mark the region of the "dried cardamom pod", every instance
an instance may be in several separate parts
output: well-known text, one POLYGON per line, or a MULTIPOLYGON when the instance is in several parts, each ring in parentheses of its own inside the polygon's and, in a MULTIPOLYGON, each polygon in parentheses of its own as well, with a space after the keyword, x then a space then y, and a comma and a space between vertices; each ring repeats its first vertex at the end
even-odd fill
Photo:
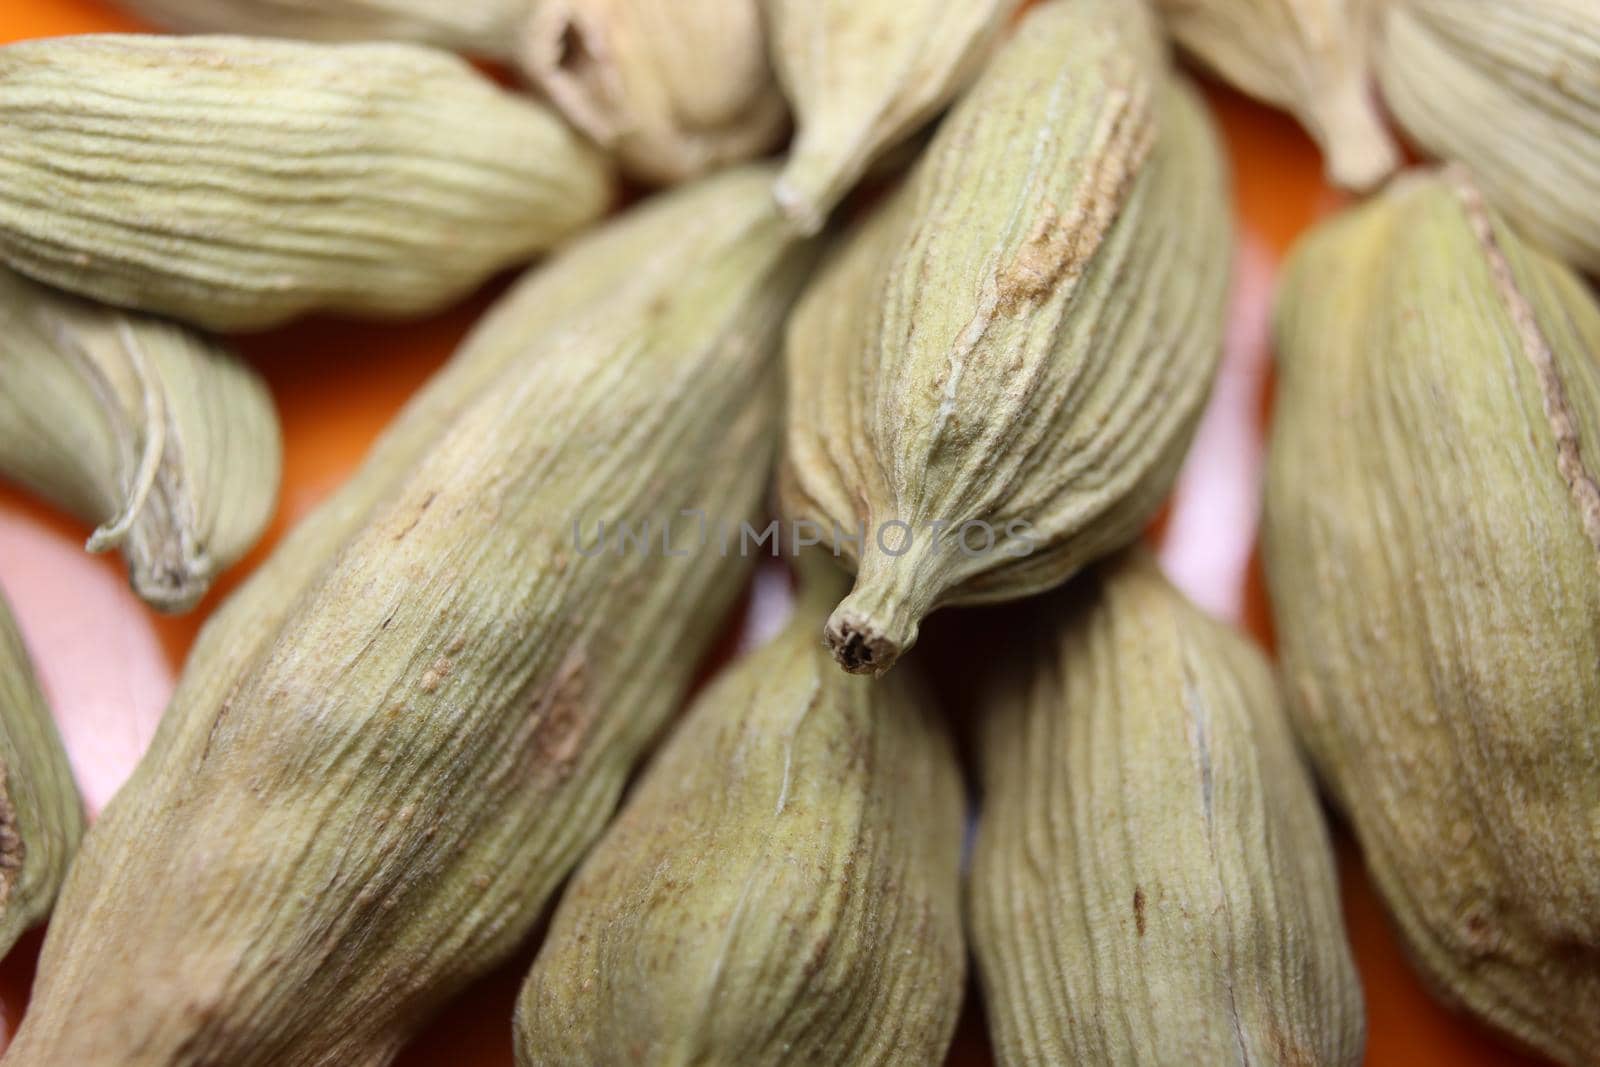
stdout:
POLYGON ((1071 588, 1042 605, 1034 627, 991 678, 980 704, 979 748, 984 792, 972 868, 971 929, 999 1064, 1008 1067, 1254 1063, 1354 1067, 1361 1062, 1365 1031, 1361 991, 1342 923, 1333 857, 1312 781, 1295 748, 1269 664, 1248 641, 1186 601, 1142 550, 1099 564, 1071 588))
POLYGON ((759 0, 539 0, 521 43, 522 68, 572 123, 618 157, 622 167, 633 176, 649 182, 672 183, 766 152, 780 142, 787 127, 787 107, 770 65, 759 0))
POLYGON ((19 936, 47 918, 83 830, 84 814, 62 744, 5 599, 0 594, 0 958, 9 952, 19 936))
POLYGON ((704 695, 653 762, 620 815, 568 887, 521 998, 516 1020, 519 1064, 606 1067, 627 1062, 768 1065, 936 1064, 943 1061, 961 1005, 965 965, 958 904, 964 810, 959 769, 929 696, 901 672, 880 682, 844 675, 816 639, 817 629, 842 590, 843 579, 828 560, 818 560, 795 618, 781 636, 733 667, 704 695))
POLYGON ((1157 0, 1157 6, 1179 44, 1239 90, 1292 113, 1321 148, 1330 181, 1345 188, 1365 190, 1389 175, 1399 163, 1399 151, 1384 125, 1372 88, 1368 46, 1371 0, 1157 0))
POLYGON ((441 1001, 511 952, 533 925, 545 901, 603 826, 639 753, 677 703, 745 569, 697 537, 685 510, 742 520, 758 505, 777 431, 774 353, 780 322, 809 262, 770 205, 771 168, 736 171, 649 204, 573 247, 520 285, 384 440, 354 480, 306 523, 206 628, 148 755, 84 841, 46 940, 34 998, 9 1064, 200 1065, 384 1064, 441 1001), (633 544, 592 545, 597 523, 655 523, 633 544))
POLYGON ((774 190, 781 207, 803 232, 820 231, 828 215, 879 155, 913 133, 963 90, 978 71, 1020 0, 764 0, 776 72, 791 101, 798 128, 788 162, 774 190))
POLYGON ((1385 0, 1376 62, 1385 101, 1406 133, 1430 154, 1467 165, 1493 206, 1536 241, 1584 271, 1600 275, 1600 91, 1600 5, 1587 0, 1385 0))
POLYGON ((102 306, 45 288, 0 266, 0 472, 97 528, 88 543, 91 551, 122 549, 135 593, 160 611, 189 610, 224 569, 251 550, 275 511, 281 464, 281 444, 271 397, 257 375, 213 341, 175 323, 102 306))
POLYGON ((611 192, 602 159, 542 107, 496 88, 455 56, 410 44, 332 45, 241 38, 106 35, 26 41, 0 48, 0 258, 25 275, 113 304, 170 315, 208 328, 235 330, 267 327, 311 310, 374 315, 418 314, 449 303, 497 270, 549 247, 600 215, 611 192))
POLYGON ((1416 962, 1442 997, 1566 1064, 1590 1064, 1600 1043, 1600 782, 1593 759, 1600 742, 1600 496, 1593 475, 1600 453, 1600 308, 1577 275, 1522 240, 1459 171, 1402 178, 1378 200, 1318 228, 1293 256, 1276 312, 1280 369, 1268 472, 1264 549, 1290 704, 1319 770, 1348 813, 1371 871, 1416 962))
POLYGON ((1163 500, 1187 450, 1221 350, 1231 224, 1219 147, 1202 103, 1168 73, 1151 33, 1119 0, 1062 0, 1037 7, 942 127, 904 189, 859 231, 807 292, 788 330, 790 418, 781 490, 787 513, 827 531, 858 572, 855 589, 829 619, 826 637, 846 670, 883 672, 914 642, 921 617, 942 604, 1012 599, 1054 587, 1090 560, 1131 541, 1163 500))
POLYGON ((445 5, 436 0, 119 0, 122 5, 158 25, 177 31, 287 37, 327 41, 408 41, 504 59, 533 0, 455 0, 445 5))

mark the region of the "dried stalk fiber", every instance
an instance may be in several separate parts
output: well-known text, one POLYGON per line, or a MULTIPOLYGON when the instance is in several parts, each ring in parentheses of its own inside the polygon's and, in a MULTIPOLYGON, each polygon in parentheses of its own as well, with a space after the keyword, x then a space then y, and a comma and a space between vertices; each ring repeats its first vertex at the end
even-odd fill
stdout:
POLYGON ((625 1063, 923 1067, 942 1062, 957 1020, 966 972, 958 898, 964 808, 960 772, 928 694, 904 671, 880 682, 844 675, 815 637, 842 588, 843 576, 825 559, 808 573, 804 600, 785 633, 732 668, 702 697, 653 763, 565 894, 517 1008, 517 1054, 522 1067, 605 1067, 625 1063))
POLYGON ((787 332, 791 417, 781 489, 790 516, 862 537, 838 543, 857 571, 857 584, 829 621, 825 635, 846 670, 883 672, 914 642, 921 618, 941 604, 1021 598, 1058 584, 1090 560, 1133 540, 1164 498, 1187 450, 1221 350, 1231 224, 1219 147, 1203 106, 1187 86, 1172 79, 1150 23, 1131 19, 1121 0, 1062 0, 1037 7, 942 126, 904 190, 863 225, 807 292, 787 332))
POLYGON ((258 377, 217 343, 173 322, 102 306, 46 288, 0 267, 0 475, 22 484, 96 528, 88 546, 91 551, 122 549, 135 593, 160 611, 181 612, 193 607, 220 573, 252 549, 275 511, 281 466, 281 442, 271 397, 258 377))
POLYGON ((262 329, 312 310, 379 316, 415 315, 447 305, 502 267, 533 257, 596 219, 609 204, 610 186, 602 158, 540 105, 498 89, 454 56, 410 44, 330 45, 232 37, 111 36, 26 41, 0 48, 0 259, 29 276, 109 303, 159 313, 218 330, 262 329))
POLYGON ((534 0, 357 0, 119 0, 123 6, 158 25, 175 31, 297 38, 325 41, 409 41, 496 58, 508 58, 515 35, 534 0))
POLYGON ((849 192, 877 157, 916 131, 962 91, 976 74, 1020 0, 764 0, 775 68, 793 106, 798 128, 795 142, 774 194, 786 213, 804 233, 820 230, 834 206, 849 192))
POLYGON ((570 122, 615 155, 627 173, 646 182, 675 183, 734 162, 753 158, 776 146, 787 128, 787 106, 770 66, 759 0, 539 0, 520 45, 522 68, 570 122))
POLYGON ((84 814, 62 744, 5 599, 0 594, 0 958, 8 953, 20 935, 47 918, 83 830, 84 814))
POLYGON ((650 204, 580 242, 513 291, 388 434, 352 482, 306 522, 206 628, 149 754, 84 842, 44 948, 35 999, 10 1055, 10 1067, 70 1063, 93 1067, 382 1065, 443 1000, 507 955, 529 931, 550 894, 601 829, 638 754, 674 707, 741 583, 742 565, 693 545, 694 523, 661 524, 692 507, 737 522, 757 507, 778 428, 774 357, 778 327, 807 264, 769 203, 770 168, 734 172, 650 204), (597 521, 657 522, 652 544, 587 555, 597 521))
POLYGON ((1416 962, 1442 996, 1562 1063, 1591 1064, 1600 1041, 1600 714, 1600 494, 1593 476, 1600 453, 1600 309, 1580 278, 1518 237, 1461 172, 1409 176, 1378 200, 1316 229, 1294 254, 1276 312, 1280 369, 1266 499, 1265 558, 1291 707, 1318 768, 1350 816, 1370 869, 1416 962))
POLYGON ((1386 0, 1378 56, 1378 70, 1385 99, 1402 127, 1428 154, 1467 165, 1493 205, 1535 241, 1584 271, 1600 275, 1600 38, 1600 6, 1590 0, 1386 0))
POLYGON ((1029 637, 994 670, 979 703, 983 803, 972 869, 971 929, 1001 1067, 1169 1067, 1180 1064, 1259 1064, 1355 1067, 1363 1058, 1364 1020, 1360 987, 1341 921, 1333 856, 1309 774, 1298 758, 1269 665, 1252 644, 1188 604, 1141 551, 1099 565, 1045 606, 1029 637))
POLYGON ((1322 149, 1330 181, 1355 191, 1371 188, 1389 175, 1400 162, 1398 149, 1383 123, 1372 85, 1369 46, 1372 0, 1157 0, 1157 6, 1177 41, 1207 66, 1244 92, 1292 113, 1322 149))

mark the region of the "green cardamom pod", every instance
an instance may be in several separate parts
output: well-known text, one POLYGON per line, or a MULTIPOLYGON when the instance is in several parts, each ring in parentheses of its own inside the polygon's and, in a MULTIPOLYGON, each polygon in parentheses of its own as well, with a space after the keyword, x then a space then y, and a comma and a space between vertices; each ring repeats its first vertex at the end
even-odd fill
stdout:
POLYGON ((1293 114, 1321 148, 1330 180, 1343 187, 1362 191, 1379 183, 1399 165, 1399 150, 1386 129, 1375 98, 1368 48, 1372 0, 1157 0, 1157 6, 1176 40, 1205 65, 1242 91, 1293 114))
POLYGON ((1385 0, 1378 51, 1378 72, 1384 99, 1402 127, 1428 154, 1465 165, 1493 206, 1531 238, 1582 271, 1600 275, 1600 93, 1600 4, 1581 0, 1385 0))
POLYGON ((16 481, 97 528, 88 543, 91 551, 122 549, 135 593, 160 611, 179 612, 192 608, 223 570, 252 549, 275 511, 281 464, 281 444, 271 397, 256 374, 213 341, 173 322, 102 306, 46 288, 0 267, 0 476, 16 481))
POLYGON ((1370 869, 1414 960, 1441 996, 1565 1064, 1590 1064, 1600 1043, 1600 740, 1600 412, 1600 307, 1579 276, 1521 239, 1460 170, 1406 176, 1377 200, 1315 229, 1292 257, 1276 311, 1279 371, 1266 494, 1264 553, 1289 697, 1302 738, 1352 823, 1370 869))
POLYGON ((1187 450, 1220 356, 1231 234, 1224 165, 1210 120, 1193 90, 1170 74, 1151 25, 1117 0, 1062 0, 1038 6, 943 125, 905 187, 859 230, 807 291, 787 333, 791 417, 780 490, 789 516, 820 526, 858 571, 855 589, 830 618, 825 635, 846 670, 883 672, 914 642, 921 618, 941 604, 1016 599, 1057 585, 1089 561, 1134 539, 1164 499, 1187 450))
POLYGON ((944 107, 975 77, 1000 33, 1019 4, 1017 0, 764 0, 774 64, 795 113, 798 130, 787 164, 774 190, 781 206, 803 232, 820 231, 828 215, 882 153, 908 137, 944 107))
POLYGON ((522 1067, 609 1067, 622 1063, 780 1065, 924 1065, 942 1062, 961 1007, 965 966, 958 897, 964 814, 961 774, 930 697, 905 671, 878 682, 841 673, 815 637, 844 580, 825 559, 807 577, 804 600, 785 633, 728 670, 700 699, 649 767, 616 820, 567 889, 518 1005, 516 1050, 522 1067))
POLYGON ((1297 753, 1269 663, 1245 638, 1202 613, 1169 584, 1146 553, 1136 551, 1095 566, 1072 587, 1042 604, 1027 635, 984 682, 978 737, 983 799, 973 859, 970 925, 999 1065, 1006 1067, 1262 1064, 1355 1067, 1362 1061, 1365 1026, 1360 986, 1342 924, 1334 859, 1311 778, 1297 753))
POLYGON ((541 252, 597 218, 607 207, 611 188, 602 158, 541 106, 497 88, 453 55, 407 44, 316 44, 248 38, 107 35, 26 41, 0 48, 0 260, 39 280, 119 306, 160 313, 218 330, 261 329, 313 310, 387 316, 421 314, 450 303, 500 269, 541 252))
POLYGON ((697 537, 716 519, 747 520, 760 502, 778 430, 776 351, 781 322, 810 262, 770 203, 770 167, 731 172, 645 205, 566 250, 513 291, 377 447, 350 484, 310 518, 206 627, 148 754, 85 840, 46 940, 32 1005, 10 1054, 9 1067, 50 1064, 174 1067, 385 1063, 443 1001, 517 948, 555 889, 607 822, 633 764, 680 700, 747 568, 697 537), (637 542, 594 544, 599 523, 652 524, 637 542))
POLYGON ((331 41, 409 41, 496 58, 509 58, 512 43, 532 0, 452 0, 447 4, 434 0, 119 0, 121 5, 156 24, 180 32, 221 33, 331 41))
POLYGON ((84 827, 84 814, 63 746, 5 599, 0 594, 0 956, 7 954, 21 934, 47 919, 84 827))
POLYGON ((523 70, 573 124, 613 154, 630 175, 648 182, 671 183, 763 154, 781 141, 788 125, 787 106, 771 69, 759 0, 539 0, 520 45, 523 70))

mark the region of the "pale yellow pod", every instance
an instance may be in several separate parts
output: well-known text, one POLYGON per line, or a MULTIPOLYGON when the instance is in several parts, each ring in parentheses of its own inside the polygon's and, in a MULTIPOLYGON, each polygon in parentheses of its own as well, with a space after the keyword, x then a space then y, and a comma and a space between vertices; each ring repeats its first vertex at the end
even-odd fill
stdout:
POLYGON ((1317 228, 1294 253, 1277 307, 1278 389, 1269 457, 1263 548, 1290 704, 1303 740, 1350 819, 1373 877, 1414 960, 1439 995, 1563 1064, 1591 1065, 1600 1042, 1600 515, 1600 306, 1581 278, 1521 238, 1461 172, 1428 172, 1398 181, 1379 199, 1317 228))
POLYGON ((774 193, 786 214, 805 232, 819 231, 831 211, 882 153, 912 134, 961 92, 976 74, 1020 0, 764 0, 774 64, 794 110, 798 133, 774 193))
POLYGON ((902 191, 857 230, 807 291, 787 330, 790 417, 780 491, 788 515, 818 525, 857 573, 856 585, 827 623, 826 637, 845 669, 881 673, 914 643, 922 617, 943 604, 1017 599, 1060 584, 1084 564, 1133 540, 1165 497, 1187 450, 1220 354, 1232 227, 1220 146, 1202 102, 1169 71, 1151 23, 1131 18, 1120 0, 1059 0, 1036 7, 941 128, 902 191))
POLYGON ((10 951, 19 936, 47 918, 83 831, 84 813, 62 743, 5 598, 0 593, 0 958, 10 951))
POLYGON ((998 1064, 1004 1067, 1174 1067, 1178 1065, 1260 1064, 1281 1067, 1358 1067, 1366 1033, 1361 990, 1341 918, 1334 859, 1312 781, 1295 748, 1270 665, 1247 639, 1202 613, 1168 583, 1147 553, 1133 552, 1095 566, 1073 586, 1038 605, 1025 638, 984 673, 977 711, 982 800, 971 874, 970 925, 998 1064))
POLYGON ((1155 0, 1175 39, 1199 60, 1242 91, 1293 114, 1321 148, 1330 181, 1355 191, 1370 188, 1389 175, 1400 162, 1399 152, 1380 113, 1372 80, 1369 47, 1372 0, 1155 0))
POLYGON ((534 0, 276 0, 118 0, 123 6, 160 26, 174 31, 284 37, 326 41, 409 41, 496 58, 509 58, 516 35, 534 0))
POLYGON ((33 999, 7 1065, 294 1067, 385 1064, 444 1001, 513 952, 610 815, 634 762, 677 705, 748 571, 744 561, 700 540, 690 513, 738 523, 759 507, 777 434, 776 352, 780 324, 810 262, 770 203, 771 168, 734 171, 641 207, 574 245, 511 292, 339 493, 304 523, 206 626, 148 754, 84 841, 46 939, 33 999), (651 524, 642 542, 594 544, 599 523, 651 524))
POLYGON ((531 258, 597 218, 609 204, 611 187, 602 157, 538 104, 497 88, 456 57, 412 44, 317 44, 246 38, 107 35, 26 41, 0 48, 0 260, 37 279, 111 304, 160 313, 219 330, 261 329, 313 310, 375 316, 416 315, 447 305, 500 268, 531 258))
POLYGON ((97 528, 87 544, 91 551, 122 550, 134 592, 159 611, 178 612, 192 608, 219 574, 253 548, 275 512, 281 471, 281 441, 272 399, 260 377, 216 342, 174 322, 103 306, 49 289, 0 266, 0 477, 14 480, 97 528))
POLYGON ((830 561, 815 564, 795 617, 781 636, 728 669, 697 702, 644 774, 618 818, 568 887, 518 1004, 517 1056, 523 1067, 609 1067, 624 1063, 923 1067, 942 1062, 957 1021, 966 976, 958 888, 965 811, 960 773, 931 696, 908 671, 877 682, 840 673, 815 635, 844 582, 830 561))
POLYGON ((573 124, 614 155, 629 175, 653 183, 672 183, 764 153, 779 144, 788 126, 788 109, 770 66, 759 0, 539 0, 522 38, 520 59, 525 72, 573 124))
POLYGON ((1580 0, 1386 0, 1378 50, 1378 69, 1385 100, 1403 129, 1427 154, 1466 165, 1492 204, 1532 239, 1583 271, 1600 275, 1600 24, 1600 3, 1580 0))

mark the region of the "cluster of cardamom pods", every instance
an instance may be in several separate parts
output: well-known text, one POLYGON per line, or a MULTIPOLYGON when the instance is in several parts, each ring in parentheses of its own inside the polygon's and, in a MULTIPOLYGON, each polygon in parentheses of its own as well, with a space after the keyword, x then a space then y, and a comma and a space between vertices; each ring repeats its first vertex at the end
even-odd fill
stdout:
POLYGON ((134 590, 157 610, 186 611, 262 538, 275 513, 282 451, 269 388, 222 337, 318 314, 404 319, 443 309, 508 267, 526 269, 381 437, 355 475, 291 530, 211 614, 138 770, 87 832, 66 757, 16 631, 0 602, 0 950, 49 917, 32 1000, 3 1067, 382 1067, 454 995, 513 956, 550 917, 509 1027, 521 1067, 926 1067, 950 1049, 972 967, 1002 1067, 1358 1066, 1367 1023, 1317 782, 1343 811, 1403 939, 1441 997, 1566 1065, 1592 1063, 1600 1024, 1600 304, 1578 271, 1600 272, 1600 8, 1572 0, 126 0, 169 34, 86 35, 0 46, 0 473, 86 523, 90 550, 121 549, 134 590), (1234 236, 1225 148, 1180 53, 1301 120, 1338 185, 1381 192, 1310 233, 1286 269, 1275 317, 1279 372, 1262 538, 1281 663, 1188 601, 1140 545, 1188 454, 1222 354, 1234 236), (793 556, 801 587, 790 623, 690 696, 762 549, 793 556), (1000 604, 964 667, 962 730, 948 723, 923 625, 946 606, 1000 604), (1404 174, 1375 89, 1415 147, 1448 163, 1404 174), (501 84, 455 53, 506 65, 501 84))

